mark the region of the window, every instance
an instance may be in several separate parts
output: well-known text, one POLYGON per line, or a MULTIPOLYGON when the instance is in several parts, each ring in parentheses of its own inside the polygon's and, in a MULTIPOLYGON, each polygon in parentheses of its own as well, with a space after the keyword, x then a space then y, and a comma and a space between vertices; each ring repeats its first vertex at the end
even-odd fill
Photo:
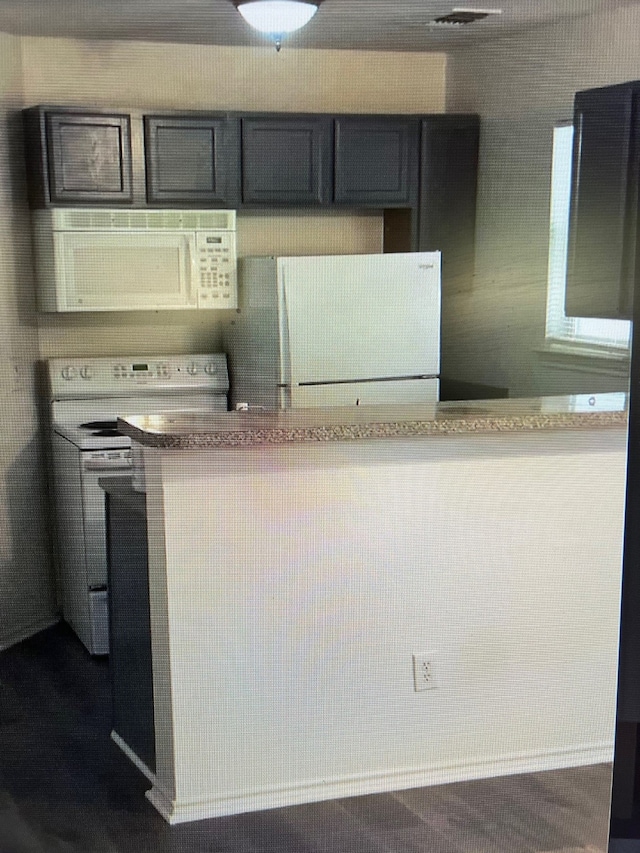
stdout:
POLYGON ((546 330, 547 343, 618 353, 625 352, 629 346, 631 326, 630 321, 569 317, 564 312, 567 260, 573 130, 572 125, 562 125, 554 129, 551 185, 550 228, 546 330))

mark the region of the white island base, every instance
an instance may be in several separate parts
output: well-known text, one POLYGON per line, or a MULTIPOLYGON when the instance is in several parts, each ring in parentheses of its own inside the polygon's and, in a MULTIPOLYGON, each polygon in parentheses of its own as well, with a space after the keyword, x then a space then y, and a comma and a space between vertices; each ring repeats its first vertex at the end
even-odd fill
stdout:
POLYGON ((334 798, 470 779, 612 761, 613 750, 625 473, 625 429, 593 429, 432 436, 191 450, 145 447, 156 751, 156 770, 148 798, 170 823, 334 798), (435 688, 417 692, 414 687, 413 654, 430 659, 435 688))

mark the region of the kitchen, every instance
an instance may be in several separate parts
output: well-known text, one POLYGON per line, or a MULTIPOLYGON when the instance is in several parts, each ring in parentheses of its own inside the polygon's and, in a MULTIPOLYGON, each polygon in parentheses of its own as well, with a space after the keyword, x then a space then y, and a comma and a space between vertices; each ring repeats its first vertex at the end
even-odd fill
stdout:
MULTIPOLYGON (((624 4, 614 10, 555 23, 493 43, 449 53, 378 53, 284 49, 279 55, 268 48, 211 47, 128 42, 90 43, 68 39, 2 34, 2 124, 7 130, 0 139, 2 275, 1 383, 5 418, 21 427, 3 434, 2 459, 5 483, 2 507, 2 599, 0 603, 1 644, 7 646, 55 619, 42 467, 37 434, 37 401, 31 370, 36 359, 66 355, 122 353, 135 341, 137 351, 206 352, 218 347, 206 316, 155 318, 150 323, 134 316, 105 318, 41 317, 35 311, 21 141, 15 127, 15 110, 38 103, 169 108, 378 112, 478 111, 483 125, 474 281, 443 295, 443 371, 464 381, 508 387, 512 396, 625 389, 626 379, 604 365, 549 362, 543 351, 551 126, 570 117, 575 90, 640 77, 635 38, 640 15, 636 4, 624 4)), ((243 216, 237 225, 240 254, 286 254, 377 251, 380 245, 381 221, 373 215, 326 216, 306 215, 243 216)))

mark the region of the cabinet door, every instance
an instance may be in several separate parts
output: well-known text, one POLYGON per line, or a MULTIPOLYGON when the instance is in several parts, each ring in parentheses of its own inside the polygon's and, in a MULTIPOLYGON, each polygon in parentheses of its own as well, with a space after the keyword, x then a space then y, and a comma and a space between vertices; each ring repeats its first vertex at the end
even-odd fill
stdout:
POLYGON ((479 134, 479 120, 476 115, 435 115, 423 121, 421 139, 421 170, 418 233, 418 251, 440 250, 442 254, 442 278, 445 289, 469 290, 473 281, 479 134))
POLYGON ((144 121, 147 197, 148 203, 164 203, 228 207, 236 205, 238 197, 239 159, 237 148, 237 135, 234 131, 236 122, 224 116, 204 116, 198 117, 172 117, 146 116, 144 121))
POLYGON ((132 174, 129 115, 119 115, 49 112, 46 116, 46 127, 50 201, 54 203, 130 203, 132 199, 132 174))
POLYGON ((330 200, 331 176, 331 120, 324 116, 242 117, 242 197, 244 203, 306 205, 322 204, 330 200))
POLYGON ((632 85, 622 85, 576 93, 574 111, 574 138, 566 309, 568 316, 612 318, 630 318, 636 255, 636 233, 638 190, 638 165, 637 161, 638 119, 633 108, 636 94, 632 85))
POLYGON ((334 200, 339 203, 375 207, 398 206, 409 207, 416 203, 418 192, 418 155, 419 121, 392 117, 349 116, 335 118, 335 173, 334 200))

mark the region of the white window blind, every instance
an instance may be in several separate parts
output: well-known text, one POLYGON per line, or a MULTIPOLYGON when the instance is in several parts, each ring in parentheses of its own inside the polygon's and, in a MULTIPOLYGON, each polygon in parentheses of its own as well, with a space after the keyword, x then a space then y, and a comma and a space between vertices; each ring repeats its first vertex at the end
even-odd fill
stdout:
POLYGON ((602 319, 567 317, 564 310, 565 300, 571 179, 573 128, 570 124, 554 127, 551 185, 549 255, 546 327, 546 339, 548 343, 556 343, 574 347, 594 348, 619 352, 629 348, 631 326, 630 321, 602 319))

